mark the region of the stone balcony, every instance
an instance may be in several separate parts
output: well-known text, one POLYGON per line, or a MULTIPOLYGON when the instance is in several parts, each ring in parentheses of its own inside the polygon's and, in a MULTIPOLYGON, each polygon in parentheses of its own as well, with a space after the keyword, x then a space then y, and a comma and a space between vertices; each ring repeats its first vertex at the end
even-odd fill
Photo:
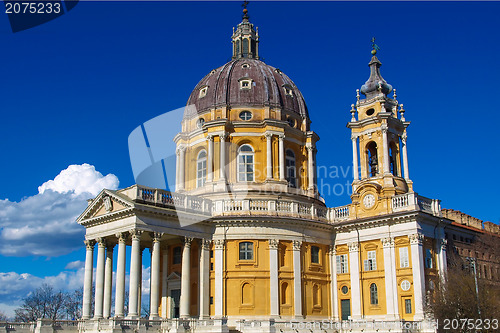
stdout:
MULTIPOLYGON (((345 221, 350 219, 350 205, 329 208, 316 203, 306 203, 302 201, 275 199, 224 199, 212 200, 194 195, 190 195, 135 185, 120 191, 120 192, 136 202, 163 207, 173 208, 178 211, 189 212, 206 215, 208 217, 239 216, 270 216, 299 218, 323 222, 332 224, 345 221)), ((408 211, 421 211, 436 216, 441 216, 440 200, 430 199, 413 192, 403 194, 394 196, 391 201, 391 209, 393 213, 408 211)))

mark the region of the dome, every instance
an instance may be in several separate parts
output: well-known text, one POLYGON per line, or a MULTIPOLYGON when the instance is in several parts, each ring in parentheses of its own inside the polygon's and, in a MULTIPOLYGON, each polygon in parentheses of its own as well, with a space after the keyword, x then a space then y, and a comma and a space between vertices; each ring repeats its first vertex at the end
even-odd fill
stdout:
POLYGON ((188 100, 185 117, 190 118, 214 108, 226 107, 276 107, 286 111, 298 114, 302 117, 308 117, 307 108, 302 94, 290 78, 278 69, 268 65, 262 61, 254 58, 246 58, 242 57, 233 60, 218 68, 213 70, 200 81, 191 94, 188 100))

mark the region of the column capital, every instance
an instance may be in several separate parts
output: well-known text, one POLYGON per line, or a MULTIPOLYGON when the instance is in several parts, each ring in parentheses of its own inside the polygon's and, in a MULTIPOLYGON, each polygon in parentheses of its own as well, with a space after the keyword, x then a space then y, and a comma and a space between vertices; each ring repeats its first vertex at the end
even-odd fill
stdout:
POLYGON ((349 252, 358 252, 359 250, 359 246, 357 242, 350 242, 352 243, 348 243, 349 252))
POLYGON ((447 239, 440 239, 439 242, 439 244, 441 248, 441 250, 445 250, 446 252, 447 246, 447 239))
POLYGON ((150 235, 151 239, 152 237, 153 242, 160 242, 160 240, 163 235, 163 233, 155 232, 151 232, 150 235))
POLYGON ((352 141, 356 141, 358 137, 358 135, 352 134, 351 135, 351 139, 352 141))
POLYGON ((385 248, 390 247, 394 247, 395 243, 394 241, 394 237, 386 237, 388 238, 384 238, 382 239, 383 247, 385 248))
POLYGON ((190 237, 185 236, 183 239, 183 243, 184 247, 190 248, 191 246, 191 242, 192 244, 193 239, 194 238, 190 237))
POLYGON ((298 240, 294 240, 293 243, 293 250, 296 251, 300 251, 302 245, 302 241, 298 240))
POLYGON ((95 240, 84 240, 84 244, 85 244, 87 250, 93 250, 96 242, 95 240))
POLYGON ((307 145, 306 148, 309 154, 310 153, 314 153, 316 152, 316 148, 315 147, 311 145, 307 145))
POLYGON ((270 140, 272 138, 273 134, 268 132, 266 132, 265 131, 264 136, 267 140, 270 140))
POLYGON ((178 146, 176 150, 176 154, 179 155, 185 152, 186 148, 185 146, 178 146))
POLYGON ((106 247, 107 243, 105 238, 104 237, 100 237, 96 239, 98 246, 99 247, 106 247))
POLYGON ((269 249, 277 250, 279 245, 279 240, 277 239, 269 239, 269 249))
POLYGON ((201 239, 200 240, 200 245, 202 250, 208 250, 210 249, 210 245, 211 241, 212 240, 203 238, 201 239))
POLYGON ((208 134, 206 138, 207 138, 208 141, 213 142, 214 140, 214 135, 212 134, 208 134))
POLYGON ((118 240, 118 243, 125 243, 128 238, 128 234, 125 232, 119 232, 121 233, 116 233, 115 236, 118 240))
POLYGON ((225 141, 228 137, 229 136, 227 132, 222 132, 219 136, 221 141, 225 141))
POLYGON ((140 238, 143 232, 142 230, 133 229, 129 231, 130 236, 131 234, 132 240, 140 240, 140 238))
POLYGON ((335 256, 336 254, 336 246, 334 245, 329 245, 328 254, 331 256, 335 256))
POLYGON ((283 141, 285 139, 285 135, 286 134, 282 133, 278 135, 279 141, 283 141))
POLYGON ((213 240, 214 246, 216 250, 223 250, 225 242, 225 240, 223 239, 215 239, 217 240, 213 240))
POLYGON ((410 241, 410 244, 416 244, 421 245, 423 244, 424 236, 423 234, 419 233, 414 233, 416 234, 411 234, 408 236, 410 241))

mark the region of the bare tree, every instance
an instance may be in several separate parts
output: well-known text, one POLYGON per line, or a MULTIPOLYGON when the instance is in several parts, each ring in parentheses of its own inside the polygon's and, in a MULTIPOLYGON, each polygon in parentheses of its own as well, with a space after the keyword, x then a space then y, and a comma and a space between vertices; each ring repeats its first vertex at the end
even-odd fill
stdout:
POLYGON ((29 322, 37 320, 39 318, 45 318, 54 320, 59 319, 64 315, 65 294, 61 291, 55 292, 53 288, 47 284, 43 284, 40 288, 37 289, 23 300, 23 304, 19 308, 15 310, 15 317, 16 321, 29 322))
POLYGON ((6 315, 2 312, 0 310, 0 321, 7 321, 8 319, 6 315))
MULTIPOLYGON (((444 322, 453 320, 462 324, 462 320, 480 320, 500 318, 500 289, 484 281, 475 279, 474 272, 469 263, 457 255, 452 255, 448 264, 447 279, 444 283, 438 283, 433 293, 428 295, 427 310, 428 314, 437 319, 439 323, 438 332, 450 332, 444 328, 444 322)), ((476 330, 461 326, 454 332, 476 332, 476 330)), ((494 330, 487 330, 483 326, 481 332, 494 332, 494 330)))
POLYGON ((66 312, 67 319, 71 319, 74 320, 80 318, 82 314, 83 287, 67 293, 66 292, 64 305, 66 312))

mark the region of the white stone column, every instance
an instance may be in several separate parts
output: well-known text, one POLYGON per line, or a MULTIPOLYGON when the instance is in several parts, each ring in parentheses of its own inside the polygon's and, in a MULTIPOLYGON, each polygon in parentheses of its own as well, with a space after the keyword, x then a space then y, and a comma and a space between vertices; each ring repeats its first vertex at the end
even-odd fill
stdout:
POLYGON ((214 262, 215 276, 214 296, 215 313, 214 311, 215 318, 220 318, 224 316, 223 299, 224 292, 223 287, 223 273, 224 247, 224 239, 219 239, 214 241, 214 256, 215 264, 214 262))
POLYGON ((220 135, 220 177, 221 181, 226 179, 226 174, 225 170, 226 164, 226 146, 225 142, 227 137, 229 136, 225 132, 220 135))
POLYGON ((403 164, 404 172, 404 177, 406 181, 410 180, 409 173, 408 163, 407 150, 407 136, 406 129, 401 137, 402 145, 403 164))
POLYGON ((150 303, 150 319, 159 319, 159 314, 158 312, 159 308, 159 300, 160 296, 159 292, 160 282, 160 268, 161 250, 160 239, 162 235, 161 233, 153 233, 152 236, 153 242, 152 246, 151 265, 151 270, 150 303))
POLYGON ((94 298, 95 302, 94 307, 94 318, 103 318, 103 308, 104 286, 105 260, 105 250, 106 246, 105 239, 99 237, 97 240, 98 245, 98 249, 96 269, 95 297, 94 298))
POLYGON ((180 150, 178 147, 176 150, 176 168, 175 181, 176 191, 180 190, 180 150))
POLYGON ((395 316, 394 315, 395 320, 399 320, 400 318, 399 303, 398 288, 397 277, 396 268, 398 264, 399 263, 396 263, 395 243, 393 243, 390 248, 391 257, 393 258, 393 265, 391 265, 392 271, 392 284, 395 288, 392 297, 393 295, 393 300, 395 316))
POLYGON ((357 141, 357 137, 353 135, 351 137, 352 143, 353 163, 353 175, 354 181, 357 181, 359 179, 358 160, 357 141))
POLYGON ((185 236, 182 256, 181 277, 181 284, 180 307, 179 312, 181 318, 189 318, 190 316, 190 272, 191 246, 192 238, 186 237, 185 236))
POLYGON ((267 155, 266 164, 266 169, 267 179, 272 179, 273 177, 272 158, 272 134, 270 133, 265 133, 266 143, 266 151, 267 155))
POLYGON ((140 286, 141 266, 141 258, 140 237, 143 231, 135 230, 131 230, 130 232, 132 240, 131 252, 130 269, 129 292, 128 318, 136 318, 141 314, 137 312, 138 306, 139 290, 140 286))
POLYGON ((180 147, 178 148, 179 154, 179 173, 178 186, 178 190, 184 190, 185 188, 185 152, 186 148, 184 147, 180 147))
POLYGON ((212 135, 208 135, 207 137, 208 141, 208 145, 207 164, 207 182, 212 182, 214 177, 213 172, 213 162, 214 142, 214 136, 212 135))
POLYGON ((391 247, 394 247, 394 238, 392 237, 382 239, 383 245, 384 264, 385 282, 385 287, 386 295, 385 294, 386 301, 386 312, 388 317, 393 320, 396 315, 394 300, 394 293, 397 293, 397 287, 398 286, 394 285, 394 280, 392 266, 396 265, 395 259, 392 255, 391 251, 391 247))
POLYGON ((105 273, 104 286, 103 314, 103 318, 109 318, 111 314, 112 293, 113 259, 113 249, 115 245, 108 243, 106 247, 105 273))
POLYGON ((329 259, 331 279, 331 294, 330 292, 332 308, 331 318, 335 321, 339 321, 338 302, 338 297, 337 288, 338 290, 337 281, 337 277, 336 256, 336 252, 335 245, 330 245, 328 255, 329 253, 329 259))
POLYGON ((115 235, 118 239, 118 244, 117 267, 116 277, 115 304, 115 317, 124 317, 125 285, 126 258, 126 233, 120 233, 115 235))
POLYGON ((284 181, 286 177, 285 174, 285 160, 284 141, 285 135, 281 133, 278 137, 279 141, 279 177, 280 181, 284 181))
POLYGON ((353 242, 348 244, 349 248, 350 276, 351 290, 351 305, 352 311, 351 315, 352 319, 361 319, 361 302, 360 281, 359 258, 359 248, 357 242, 353 242))
POLYGON ((205 319, 210 318, 209 307, 209 302, 210 296, 209 292, 210 282, 209 278, 210 270, 210 241, 206 239, 201 239, 200 244, 201 252, 200 250, 199 285, 199 319, 205 319))
POLYGON ((423 242, 424 236, 421 234, 418 233, 409 235, 411 251, 412 268, 415 308, 414 321, 422 320, 424 318, 424 314, 423 307, 424 309, 425 289, 425 280, 424 263, 423 242))
POLYGON ((315 188, 315 174, 314 157, 314 153, 315 149, 313 146, 309 145, 305 148, 307 148, 308 154, 308 189, 310 190, 314 190, 315 188))
POLYGON ((82 319, 89 319, 91 316, 92 289, 93 281, 93 253, 94 249, 95 241, 91 240, 86 240, 84 241, 86 248, 85 273, 84 278, 83 300, 82 309, 82 319))
POLYGON ((168 298, 168 247, 165 247, 162 251, 162 283, 161 281, 162 289, 161 308, 162 310, 161 317, 165 319, 167 318, 168 298))
POLYGON ((143 277, 142 272, 142 268, 143 252, 145 248, 141 246, 140 250, 139 263, 139 277, 138 281, 139 281, 138 291, 137 310, 139 317, 141 317, 142 311, 142 286, 143 288, 142 282, 143 284, 142 277, 143 277))
POLYGON ((269 239, 269 247, 270 269, 270 316, 275 318, 279 317, 279 293, 278 270, 278 252, 279 240, 275 239, 269 239))
POLYGON ((294 318, 303 318, 302 305, 302 280, 301 257, 301 251, 302 241, 295 240, 293 243, 293 263, 294 285, 294 318))
POLYGON ((388 133, 387 126, 382 126, 382 130, 383 150, 383 172, 386 173, 390 173, 389 165, 390 165, 389 159, 389 155, 388 138, 387 137, 388 133))

